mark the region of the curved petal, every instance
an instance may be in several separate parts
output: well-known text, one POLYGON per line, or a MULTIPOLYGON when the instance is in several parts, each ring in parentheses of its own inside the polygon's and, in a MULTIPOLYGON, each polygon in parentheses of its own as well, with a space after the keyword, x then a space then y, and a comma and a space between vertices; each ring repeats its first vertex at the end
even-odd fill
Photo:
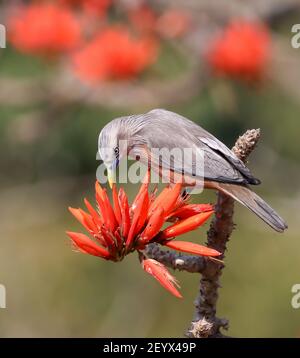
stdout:
POLYGON ((125 192, 123 188, 120 188, 119 193, 119 197, 121 212, 122 216, 121 233, 122 237, 126 239, 128 235, 130 226, 130 219, 129 210, 128 199, 125 192))
POLYGON ((154 236, 158 234, 165 221, 165 214, 163 208, 159 207, 158 207, 154 213, 153 213, 139 239, 139 243, 144 244, 148 243, 154 236))
POLYGON ((179 286, 174 276, 172 276, 164 265, 153 259, 145 259, 143 260, 142 261, 142 266, 145 271, 151 275, 167 290, 176 297, 181 298, 182 298, 181 294, 179 292, 176 288, 175 286, 179 287, 179 286))
POLYGON ((121 225, 122 219, 121 211, 120 207, 120 203, 119 202, 117 189, 115 184, 113 184, 113 188, 112 191, 113 197, 114 211, 116 219, 119 225, 121 225))
POLYGON ((70 207, 68 208, 72 215, 84 226, 87 231, 94 235, 96 235, 98 231, 97 227, 93 220, 92 221, 92 217, 81 209, 78 209, 70 207))
POLYGON ((143 191, 137 203, 137 205, 135 211, 134 210, 132 221, 129 232, 126 242, 126 249, 128 249, 132 244, 135 237, 139 232, 144 224, 147 217, 147 212, 149 200, 149 196, 147 191, 143 191))
POLYGON ((178 236, 190 231, 194 230, 205 223, 213 213, 213 211, 202 213, 201 213, 180 221, 170 226, 163 231, 160 236, 161 239, 166 239, 178 236))
POLYGON ((203 256, 210 256, 214 257, 222 255, 221 254, 221 253, 214 249, 201 245, 189 242, 181 241, 176 241, 172 240, 164 243, 163 245, 175 250, 192 254, 203 256))
POLYGON ((68 236, 69 236, 76 248, 78 248, 81 252, 100 257, 107 259, 109 259, 111 255, 108 251, 98 245, 87 236, 83 234, 79 233, 71 232, 66 232, 68 236))
POLYGON ((168 219, 171 218, 185 219, 200 213, 211 211, 214 209, 213 205, 209 204, 188 204, 181 207, 173 212, 169 215, 168 219))

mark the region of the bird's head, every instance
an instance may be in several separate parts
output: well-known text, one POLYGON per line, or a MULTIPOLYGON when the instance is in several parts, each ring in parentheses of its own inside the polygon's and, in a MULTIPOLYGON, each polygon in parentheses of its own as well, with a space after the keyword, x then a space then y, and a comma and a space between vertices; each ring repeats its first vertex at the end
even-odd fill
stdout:
POLYGON ((110 186, 116 181, 116 170, 122 158, 127 157, 131 149, 143 142, 143 140, 140 136, 139 133, 143 126, 144 122, 143 116, 136 115, 138 116, 130 116, 117 118, 108 123, 102 130, 100 133, 98 143, 98 150, 101 158, 106 166, 108 179, 110 186))
POLYGON ((116 180, 116 170, 122 157, 127 154, 124 149, 120 150, 121 127, 120 119, 115 119, 107 124, 100 133, 98 143, 98 151, 107 169, 107 173, 109 185, 112 187, 112 185, 116 180))

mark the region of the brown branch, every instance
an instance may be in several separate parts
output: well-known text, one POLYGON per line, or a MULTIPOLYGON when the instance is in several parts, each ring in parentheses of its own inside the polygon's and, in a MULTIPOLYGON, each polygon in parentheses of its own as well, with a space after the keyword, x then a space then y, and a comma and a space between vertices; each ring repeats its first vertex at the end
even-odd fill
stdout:
MULTIPOLYGON (((220 330, 221 328, 228 329, 228 322, 227 320, 216 317, 216 309, 218 297, 218 289, 220 286, 220 279, 224 265, 218 265, 212 261, 206 261, 206 268, 202 273, 202 277, 200 281, 200 288, 199 295, 195 302, 196 309, 195 316, 187 333, 187 337, 194 338, 224 337, 220 330)), ((226 248, 231 234, 234 228, 233 218, 234 208, 234 200, 222 193, 218 193, 217 206, 216 204, 215 215, 207 235, 208 238, 207 245, 223 253, 220 259, 224 259, 226 248)), ((238 138, 235 145, 232 150, 243 162, 246 162, 247 158, 256 146, 260 136, 260 129, 249 130, 242 136, 238 138)))
POLYGON ((146 249, 145 252, 147 256, 158 261, 163 264, 175 270, 186 271, 192 273, 201 273, 205 271, 207 264, 207 260, 203 257, 179 254, 171 251, 165 250, 161 250, 157 244, 149 244, 146 249))
MULTIPOLYGON (((219 283, 224 265, 206 258, 187 255, 183 255, 168 251, 161 250, 157 244, 150 244, 146 250, 146 255, 173 269, 183 270, 192 273, 201 273, 200 288, 199 295, 195 302, 196 311, 195 316, 187 333, 188 337, 192 338, 225 337, 220 331, 221 328, 228 329, 228 320, 216 317, 216 308, 217 304, 219 283)), ((207 245, 221 252, 220 260, 224 260, 227 244, 234 228, 233 218, 234 208, 234 200, 222 193, 218 193, 217 203, 215 209, 215 215, 207 235, 208 238, 207 245)), ((240 160, 246 163, 248 157, 254 149, 260 137, 260 129, 247 130, 246 133, 238 138, 232 150, 240 160)))

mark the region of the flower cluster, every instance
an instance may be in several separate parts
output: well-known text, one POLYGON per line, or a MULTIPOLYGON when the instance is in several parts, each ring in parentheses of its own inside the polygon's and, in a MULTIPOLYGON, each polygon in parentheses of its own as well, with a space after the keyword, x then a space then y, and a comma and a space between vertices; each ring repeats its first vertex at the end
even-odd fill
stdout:
POLYGON ((208 52, 208 62, 216 74, 225 75, 235 78, 250 81, 260 79, 264 72, 270 53, 270 40, 268 31, 266 27, 260 23, 250 22, 238 20, 239 21, 232 21, 223 32, 223 33, 214 40, 208 52))
POLYGON ((37 54, 49 57, 74 49, 81 42, 81 27, 75 15, 68 8, 61 8, 49 3, 41 3, 19 8, 8 20, 9 38, 12 44, 18 49, 23 52, 37 54))
POLYGON ((73 60, 76 73, 82 79, 89 82, 96 82, 109 79, 124 79, 133 77, 137 75, 156 60, 157 54, 157 49, 156 42, 149 38, 144 37, 138 38, 132 36, 128 30, 119 26, 120 27, 111 27, 103 30, 79 51, 74 55, 73 60))
MULTIPOLYGON (((63 61, 81 81, 93 85, 112 80, 126 80, 138 77, 158 60, 159 47, 168 41, 182 37, 194 29, 191 13, 182 9, 172 7, 161 9, 144 2, 133 4, 125 3, 121 5, 116 1, 110 0, 51 0, 37 1, 33 0, 25 5, 14 6, 12 12, 8 11, 8 39, 15 48, 24 53, 42 56, 51 59, 65 56, 66 61, 63 61)), ((248 82, 260 80, 264 74, 270 55, 270 36, 267 27, 258 22, 237 19, 230 22, 221 33, 213 38, 206 51, 206 59, 214 74, 223 75, 248 82)))
POLYGON ((106 190, 96 181, 96 193, 97 211, 86 198, 84 200, 88 213, 81 209, 69 208, 70 211, 85 228, 91 237, 81 233, 67 232, 75 247, 81 252, 113 261, 119 261, 129 254, 137 250, 143 269, 157 279, 160 283, 164 287, 177 297, 182 297, 176 288, 176 280, 161 263, 147 257, 144 250, 147 245, 154 242, 172 249, 196 255, 216 257, 220 255, 219 251, 194 243, 174 240, 174 238, 197 228, 205 223, 213 213, 213 207, 209 204, 191 204, 187 202, 188 196, 182 194, 182 186, 179 182, 172 187, 166 187, 157 197, 155 191, 149 192, 149 183, 147 179, 142 185, 133 203, 129 206, 127 195, 121 187, 119 192, 114 184, 112 192, 113 204, 111 206, 106 190), (166 228, 162 226, 167 222, 173 223, 166 228))
POLYGON ((72 72, 83 82, 94 85, 109 80, 126 80, 138 77, 142 73, 158 59, 158 51, 161 38, 169 39, 183 35, 189 29, 190 19, 186 13, 176 9, 169 9, 159 12, 145 2, 134 4, 119 4, 111 0, 50 0, 32 1, 25 4, 11 7, 7 17, 8 29, 8 38, 11 44, 18 50, 27 54, 37 55, 47 59, 58 59, 61 55, 66 60, 61 63, 68 65, 72 72), (117 11, 113 11, 114 7, 119 7, 117 11), (112 8, 111 12, 107 11, 112 8))

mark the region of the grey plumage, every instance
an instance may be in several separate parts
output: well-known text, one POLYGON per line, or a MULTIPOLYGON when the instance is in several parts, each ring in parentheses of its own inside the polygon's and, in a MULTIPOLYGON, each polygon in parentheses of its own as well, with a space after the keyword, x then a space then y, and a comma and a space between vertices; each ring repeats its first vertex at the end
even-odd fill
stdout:
MULTIPOLYGON (((148 164, 149 148, 167 148, 171 150, 175 148, 191 148, 191 159, 186 161, 191 165, 184 166, 184 174, 190 177, 191 183, 196 184, 204 179, 205 187, 219 190, 229 195, 250 209, 275 230, 282 232, 287 226, 282 218, 267 204, 258 196, 249 189, 248 185, 256 185, 260 183, 252 174, 242 161, 238 159, 232 151, 210 133, 186 118, 175 113, 161 109, 156 109, 144 114, 117 118, 104 127, 99 136, 99 150, 103 160, 109 166, 114 159, 109 156, 105 155, 103 148, 114 148, 118 140, 126 139, 132 154, 139 157, 141 161, 148 164), (203 168, 204 178, 195 176, 195 169, 199 163, 195 160, 196 154, 200 149, 204 156, 203 168)), ((152 169, 157 171, 161 168, 172 171, 180 176, 183 172, 183 162, 175 157, 171 163, 162 155, 158 158, 154 158, 152 153, 151 159, 152 169)), ((128 153, 121 153, 122 156, 128 153)))

